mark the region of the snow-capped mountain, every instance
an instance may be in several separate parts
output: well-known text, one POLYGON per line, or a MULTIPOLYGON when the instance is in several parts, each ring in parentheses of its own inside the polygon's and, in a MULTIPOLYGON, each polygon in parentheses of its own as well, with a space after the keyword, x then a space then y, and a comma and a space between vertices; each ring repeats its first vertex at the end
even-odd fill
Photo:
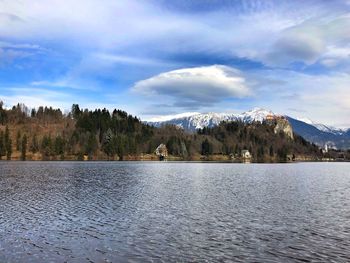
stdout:
POLYGON ((342 129, 341 129, 331 126, 323 124, 317 123, 316 123, 308 118, 303 117, 301 118, 296 118, 296 120, 306 123, 315 127, 319 130, 321 131, 335 134, 340 135, 344 134, 347 131, 342 129))
MULTIPOLYGON (((195 112, 163 117, 160 119, 153 119, 147 122, 149 124, 158 127, 166 124, 170 124, 178 126, 188 131, 193 131, 207 127, 212 127, 217 125, 223 121, 242 121, 248 123, 255 121, 263 121, 269 115, 275 115, 272 111, 260 108, 254 108, 254 109, 240 114, 228 113, 199 113, 195 112)), ((343 130, 322 124, 316 123, 306 118, 294 118, 286 116, 292 127, 294 132, 305 138, 307 140, 323 147, 325 144, 337 148, 343 148, 350 149, 350 129, 346 130, 343 130)))
POLYGON ((166 117, 162 117, 162 119, 154 119, 148 122, 150 124, 154 126, 159 127, 166 124, 172 124, 180 127, 184 129, 189 131, 193 131, 207 127, 212 127, 217 125, 223 121, 241 121, 249 123, 254 121, 258 121, 262 122, 268 115, 273 115, 275 114, 271 111, 259 108, 253 108, 255 109, 240 114, 228 113, 192 113, 188 114, 176 115, 172 118, 166 117))

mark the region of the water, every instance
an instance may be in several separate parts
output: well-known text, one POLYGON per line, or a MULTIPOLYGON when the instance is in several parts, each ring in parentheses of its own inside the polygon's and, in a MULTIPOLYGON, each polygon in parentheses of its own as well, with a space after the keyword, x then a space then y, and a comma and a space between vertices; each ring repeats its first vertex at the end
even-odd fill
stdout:
POLYGON ((0 162, 0 262, 160 262, 187 261, 286 262, 308 261, 327 262, 350 262, 350 164, 344 163, 259 164, 181 163, 136 162, 23 162, 0 162))

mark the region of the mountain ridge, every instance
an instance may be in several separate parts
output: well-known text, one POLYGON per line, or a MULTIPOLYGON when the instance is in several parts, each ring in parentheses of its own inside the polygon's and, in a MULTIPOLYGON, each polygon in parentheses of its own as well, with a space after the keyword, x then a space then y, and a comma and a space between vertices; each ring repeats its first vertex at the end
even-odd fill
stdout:
POLYGON ((327 125, 314 122, 306 118, 295 118, 282 114, 276 114, 269 110, 257 107, 239 114, 235 113, 219 113, 215 112, 201 113, 195 113, 186 115, 186 113, 178 115, 174 118, 166 118, 163 120, 155 121, 158 119, 152 119, 154 120, 145 122, 156 127, 161 127, 162 125, 169 124, 175 125, 184 129, 185 130, 194 132, 199 129, 203 129, 205 127, 212 127, 216 126, 223 121, 241 121, 247 123, 255 121, 261 122, 266 119, 268 115, 279 116, 285 116, 292 125, 294 132, 305 138, 305 139, 322 147, 327 144, 330 147, 344 149, 350 148, 350 129, 340 129, 327 125))

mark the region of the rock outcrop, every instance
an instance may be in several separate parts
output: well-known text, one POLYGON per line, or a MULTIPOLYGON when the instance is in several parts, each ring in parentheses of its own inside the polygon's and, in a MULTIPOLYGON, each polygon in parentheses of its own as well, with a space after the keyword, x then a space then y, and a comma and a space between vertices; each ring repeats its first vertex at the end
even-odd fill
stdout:
POLYGON ((276 125, 274 129, 275 134, 282 132, 286 135, 291 139, 293 140, 294 139, 292 126, 291 126, 289 122, 286 118, 282 117, 275 117, 276 125))
POLYGON ((161 144, 156 148, 155 153, 160 159, 164 159, 168 157, 168 152, 167 148, 165 144, 161 144))

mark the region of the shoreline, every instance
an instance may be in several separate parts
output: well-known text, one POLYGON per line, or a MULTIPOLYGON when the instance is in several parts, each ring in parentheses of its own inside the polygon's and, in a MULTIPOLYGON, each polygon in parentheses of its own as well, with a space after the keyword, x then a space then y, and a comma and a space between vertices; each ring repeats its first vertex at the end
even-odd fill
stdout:
POLYGON ((248 162, 239 161, 219 160, 147 160, 138 159, 130 160, 107 160, 103 159, 95 160, 73 160, 71 159, 59 160, 54 160, 0 160, 0 163, 12 163, 10 162, 17 163, 23 163, 28 162, 26 163, 33 162, 31 163, 40 162, 59 162, 94 163, 100 162, 107 163, 114 163, 114 162, 118 163, 127 162, 134 163, 138 162, 161 163, 215 163, 236 164, 287 164, 310 163, 350 163, 350 160, 308 160, 288 161, 282 162, 284 161, 264 162, 252 162, 254 161, 248 162))

